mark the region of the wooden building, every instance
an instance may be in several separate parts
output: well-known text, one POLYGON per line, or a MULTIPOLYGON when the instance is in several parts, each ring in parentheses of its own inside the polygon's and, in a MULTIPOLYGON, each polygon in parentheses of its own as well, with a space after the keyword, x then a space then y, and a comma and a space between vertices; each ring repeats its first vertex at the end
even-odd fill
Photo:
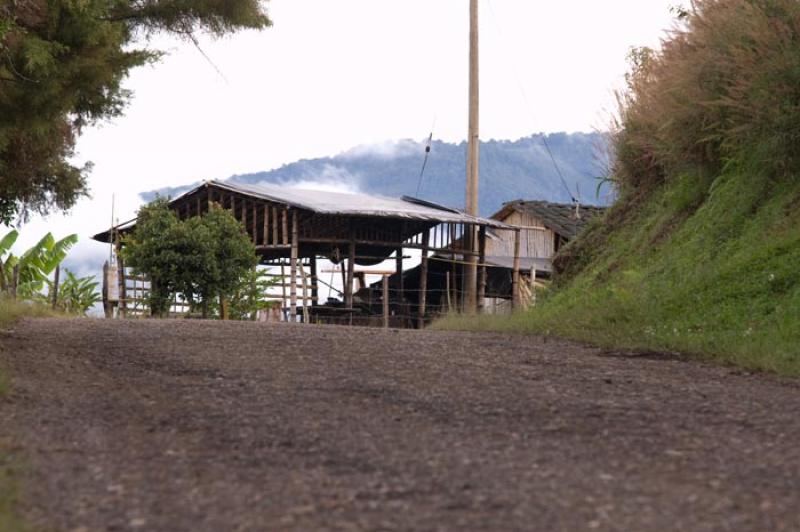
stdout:
MULTIPOLYGON (((552 276, 552 259, 559 249, 576 236, 591 219, 603 213, 605 208, 601 207, 554 203, 545 201, 531 201, 515 200, 504 205, 491 219, 517 229, 516 233, 509 231, 497 231, 490 227, 487 231, 483 264, 486 280, 479 305, 488 313, 508 313, 516 306, 525 306, 534 300, 536 287, 552 276)), ((431 311, 442 312, 461 308, 459 299, 463 293, 463 267, 458 261, 450 261, 451 253, 441 252, 432 255, 428 269, 428 305, 431 311)), ((415 286, 422 280, 418 267, 404 273, 403 285, 415 286)), ((396 287, 400 281, 396 276, 391 276, 390 283, 396 287)), ((373 290, 380 287, 373 285, 373 290)))
MULTIPOLYGON (((414 306, 410 307, 415 323, 421 326, 426 318, 427 272, 429 257, 447 255, 460 262, 469 255, 478 256, 479 264, 484 264, 488 230, 494 234, 519 232, 501 221, 470 216, 458 210, 408 197, 397 199, 365 195, 306 190, 277 186, 258 186, 208 181, 169 202, 169 207, 182 219, 204 214, 214 203, 230 211, 243 225, 254 244, 262 264, 279 265, 288 275, 282 286, 288 288, 288 318, 297 322, 298 316, 323 315, 318 296, 317 258, 325 258, 344 267, 344 306, 327 310, 348 316, 350 323, 358 310, 354 302, 353 291, 356 265, 375 265, 393 257, 398 273, 402 273, 403 250, 420 250, 422 258, 422 279, 414 289, 414 306), (305 285, 305 267, 311 291, 304 297, 298 294, 298 288, 305 285), (473 246, 469 239, 471 234, 479 241, 473 246)), ((135 228, 136 219, 95 235, 94 240, 122 245, 121 236, 135 228)), ((120 312, 124 316, 129 300, 125 266, 119 260, 118 265, 120 312)), ((403 277, 399 275, 398 287, 392 292, 397 304, 403 305, 407 298, 403 277)), ((480 301, 485 287, 486 272, 483 266, 479 273, 476 290, 480 301)))

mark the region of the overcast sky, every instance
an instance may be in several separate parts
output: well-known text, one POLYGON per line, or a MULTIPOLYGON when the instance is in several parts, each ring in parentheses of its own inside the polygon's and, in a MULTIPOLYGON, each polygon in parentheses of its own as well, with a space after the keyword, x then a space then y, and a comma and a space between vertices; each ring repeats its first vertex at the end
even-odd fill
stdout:
MULTIPOLYGON (((426 137, 435 121, 434 137, 447 141, 461 141, 466 137, 467 117, 468 0, 271 0, 267 6, 275 26, 262 32, 246 32, 221 40, 202 40, 202 48, 214 66, 192 45, 167 39, 153 40, 149 46, 169 51, 163 62, 134 71, 125 84, 135 94, 123 118, 87 129, 78 143, 78 161, 92 161, 95 165, 90 180, 92 198, 81 201, 70 213, 23 225, 19 247, 32 243, 49 229, 58 237, 76 231, 82 239, 72 256, 72 263, 96 261, 99 270, 105 248, 87 238, 110 225, 112 193, 116 196, 117 216, 122 222, 134 216, 140 191, 248 172, 267 170, 304 158, 333 155, 353 147, 393 139, 426 137)), ((538 132, 603 130, 613 105, 613 90, 621 85, 627 51, 633 46, 657 46, 671 22, 669 8, 680 0, 481 0, 481 138, 514 139, 538 132)))

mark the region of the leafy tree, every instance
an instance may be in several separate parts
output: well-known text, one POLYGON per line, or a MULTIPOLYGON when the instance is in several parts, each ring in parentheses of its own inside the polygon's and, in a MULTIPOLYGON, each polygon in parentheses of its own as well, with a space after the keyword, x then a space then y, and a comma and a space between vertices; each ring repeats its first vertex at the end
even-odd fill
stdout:
POLYGON ((229 318, 239 320, 255 320, 259 311, 265 310, 281 304, 276 301, 266 299, 265 295, 268 289, 280 282, 280 278, 269 277, 266 270, 252 269, 240 281, 239 285, 229 300, 229 318))
POLYGON ((129 265, 149 276, 151 284, 149 302, 152 315, 163 316, 169 308, 169 303, 174 295, 179 294, 188 301, 192 309, 200 308, 204 317, 208 317, 211 302, 216 298, 230 299, 240 287, 241 282, 257 264, 255 249, 241 224, 226 211, 215 206, 201 218, 197 216, 181 223, 170 209, 166 200, 159 198, 140 209, 134 233, 125 239, 124 256, 129 265))
POLYGON ((246 28, 261 29, 271 24, 259 0, 0 0, 0 221, 8 223, 19 216, 24 221, 32 211, 42 213, 70 208, 87 191, 86 178, 91 165, 77 167, 70 162, 77 137, 84 126, 121 114, 130 95, 121 85, 131 68, 158 60, 161 53, 144 48, 147 36, 162 32, 180 36, 196 44, 198 31, 220 36, 246 28))
POLYGON ((177 272, 180 268, 178 263, 183 259, 181 225, 178 219, 168 206, 168 201, 163 198, 159 198, 144 206, 138 211, 136 227, 132 235, 125 238, 124 257, 129 266, 148 275, 150 282, 149 299, 148 303, 152 315, 160 316, 167 312, 171 295, 177 291, 177 272))

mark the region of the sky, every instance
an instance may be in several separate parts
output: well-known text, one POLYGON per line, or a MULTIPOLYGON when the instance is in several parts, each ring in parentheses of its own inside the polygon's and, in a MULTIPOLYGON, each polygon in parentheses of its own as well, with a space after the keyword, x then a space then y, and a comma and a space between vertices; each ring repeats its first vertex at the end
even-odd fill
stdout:
MULTIPOLYGON (((433 129, 434 137, 451 143, 464 140, 467 132, 468 0, 271 0, 266 5, 274 26, 261 32, 244 32, 222 39, 201 38, 201 50, 183 41, 158 37, 144 44, 168 52, 160 63, 134 70, 124 85, 134 94, 124 116, 86 129, 78 142, 76 162, 94 162, 89 182, 92 197, 80 201, 71 212, 35 219, 22 227, 16 251, 35 242, 49 229, 58 237, 75 232, 81 237, 67 264, 83 275, 99 272, 108 247, 90 240, 90 236, 110 226, 113 195, 117 220, 134 218, 141 191, 275 168, 299 159, 334 155, 359 146, 384 150, 388 140, 424 137, 433 129)), ((621 86, 630 46, 657 46, 671 24, 670 7, 680 0, 480 0, 481 139, 515 139, 539 132, 604 130, 613 110, 613 91, 621 86)))

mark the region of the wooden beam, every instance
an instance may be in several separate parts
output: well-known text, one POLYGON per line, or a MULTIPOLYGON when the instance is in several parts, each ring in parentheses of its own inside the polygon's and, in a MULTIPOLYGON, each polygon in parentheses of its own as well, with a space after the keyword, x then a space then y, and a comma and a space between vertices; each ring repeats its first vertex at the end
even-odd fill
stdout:
MULTIPOLYGON (((290 274, 291 278, 290 285, 290 307, 291 317, 290 321, 295 322, 297 321, 297 293, 296 280, 297 272, 298 250, 298 241, 297 237, 298 229, 297 210, 292 210, 292 239, 290 265, 290 274)), ((284 211, 284 216, 286 216, 286 211, 284 211)))
POLYGON ((253 201, 252 206, 252 240, 254 245, 258 245, 258 237, 257 214, 257 203, 253 201))
POLYGON ((119 235, 116 236, 115 246, 118 272, 119 297, 120 299, 118 309, 118 316, 122 318, 126 317, 127 309, 127 304, 125 300, 127 300, 124 262, 121 253, 121 243, 119 239, 119 235))
POLYGON ((315 255, 310 258, 310 271, 312 287, 311 289, 312 301, 312 306, 316 306, 318 303, 318 281, 317 262, 317 258, 315 255))
POLYGON ((402 305, 404 297, 404 290, 403 267, 403 248, 399 247, 396 252, 396 271, 399 279, 398 302, 402 305))
POLYGON ((518 310, 520 306, 520 289, 519 285, 520 279, 520 230, 514 230, 514 253, 512 275, 512 309, 518 310))
POLYGON ((355 256, 355 250, 356 246, 354 241, 351 241, 348 248, 347 270, 345 294, 345 298, 346 308, 351 309, 353 308, 353 296, 354 278, 355 256))
POLYGON ((428 263, 428 253, 427 244, 430 230, 426 229, 423 234, 423 246, 421 262, 420 279, 419 307, 418 312, 418 328, 424 328, 425 322, 427 291, 428 263))
POLYGON ((479 264, 478 278, 477 307, 479 314, 484 311, 486 287, 487 283, 486 250, 486 226, 481 226, 478 237, 479 239, 479 256, 478 260, 479 264))
POLYGON ((269 205, 264 205, 264 236, 261 240, 261 243, 265 246, 269 244, 269 205))
POLYGON ((272 233, 273 237, 272 244, 277 246, 279 243, 279 227, 278 220, 277 207, 272 206, 272 218, 273 228, 272 233))
MULTIPOLYGON (((288 223, 288 213, 287 209, 283 209, 282 214, 282 243, 285 245, 289 244, 288 223)), ((294 241, 291 243, 294 245, 294 241)))
POLYGON ((383 275, 382 280, 382 296, 383 318, 383 328, 389 328, 389 275, 383 275))

